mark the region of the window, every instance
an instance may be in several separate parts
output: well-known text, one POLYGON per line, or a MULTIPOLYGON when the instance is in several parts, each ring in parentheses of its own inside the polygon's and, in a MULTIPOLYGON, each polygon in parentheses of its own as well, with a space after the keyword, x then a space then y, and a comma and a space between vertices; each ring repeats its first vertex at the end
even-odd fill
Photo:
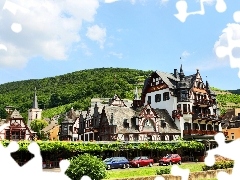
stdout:
POLYGON ((136 141, 138 141, 138 134, 134 134, 133 136, 133 140, 136 141))
POLYGON ((206 124, 200 124, 200 130, 206 130, 206 124))
POLYGON ((151 96, 148 96, 148 104, 151 104, 151 96))
POLYGON ((232 140, 236 138, 234 138, 234 133, 231 133, 231 138, 232 140))
POLYGON ((38 114, 36 112, 36 116, 35 119, 38 119, 38 114))
POLYGON ((123 124, 124 128, 129 128, 129 124, 128 119, 124 119, 124 123, 123 124))
POLYGON ((155 97, 155 102, 160 102, 161 100, 161 94, 156 94, 155 97))
POLYGON ((163 92, 163 101, 169 100, 170 99, 169 94, 169 92, 165 92, 164 94, 163 92))
POLYGON ((178 104, 177 106, 177 110, 181 110, 181 104, 178 104))
POLYGON ((183 113, 187 113, 188 112, 187 109, 187 104, 183 104, 183 113))
POLYGON ((13 131, 12 134, 12 138, 10 139, 15 140, 20 140, 20 131, 13 131))
POLYGON ((124 141, 129 141, 129 136, 130 135, 126 134, 124 136, 124 141))
POLYGON ((169 135, 169 141, 172 141, 173 139, 173 135, 169 135))

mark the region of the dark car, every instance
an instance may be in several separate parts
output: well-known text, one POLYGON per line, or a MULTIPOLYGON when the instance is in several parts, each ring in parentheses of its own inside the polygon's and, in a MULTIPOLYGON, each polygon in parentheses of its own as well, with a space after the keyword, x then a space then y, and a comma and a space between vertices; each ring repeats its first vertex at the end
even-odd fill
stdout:
POLYGON ((166 165, 178 164, 181 165, 181 159, 180 155, 176 154, 167 154, 167 155, 160 159, 159 162, 159 166, 166 165))
POLYGON ((129 161, 124 157, 110 157, 112 158, 108 158, 103 161, 106 165, 106 168, 107 170, 120 168, 126 169, 124 168, 129 168, 129 161))
POLYGON ((139 167, 148 166, 152 167, 152 166, 154 162, 154 160, 152 159, 150 159, 146 156, 142 156, 140 157, 136 157, 130 161, 130 166, 133 167, 139 167))

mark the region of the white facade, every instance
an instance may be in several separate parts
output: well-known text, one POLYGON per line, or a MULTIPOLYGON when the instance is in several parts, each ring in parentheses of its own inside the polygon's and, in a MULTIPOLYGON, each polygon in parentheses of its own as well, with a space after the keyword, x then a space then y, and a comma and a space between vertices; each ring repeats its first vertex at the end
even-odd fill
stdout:
MULTIPOLYGON (((2 140, 6 139, 6 133, 9 129, 10 123, 11 122, 6 123, 1 126, 0 127, 0 139, 2 140)), ((29 140, 31 134, 29 133, 31 133, 30 130, 26 129, 26 133, 24 141, 25 140, 29 140)), ((22 120, 20 124, 20 120, 16 120, 16 124, 19 124, 24 130, 26 126, 23 122, 22 120)), ((14 135, 13 133, 12 136, 13 140, 19 140, 19 134, 14 135)))
POLYGON ((37 119, 41 119, 42 117, 42 109, 32 109, 34 108, 28 110, 28 121, 31 121, 37 119))
MULTIPOLYGON (((117 140, 124 141, 146 141, 150 140, 147 138, 149 138, 147 134, 131 134, 127 135, 123 134, 118 134, 117 140)), ((151 137, 153 142, 154 141, 159 141, 163 140, 161 138, 161 136, 157 135, 152 135, 151 137)), ((178 135, 172 135, 173 139, 172 140, 174 141, 179 139, 181 137, 178 135)), ((170 139, 169 135, 165 135, 165 141, 170 141, 170 139)))
POLYGON ((210 134, 215 132, 212 131, 221 131, 221 130, 217 116, 218 115, 217 111, 216 97, 210 89, 210 87, 207 81, 205 85, 200 75, 199 70, 197 70, 197 73, 189 76, 185 76, 181 66, 179 74, 175 68, 174 73, 165 73, 157 71, 152 73, 150 77, 145 80, 143 92, 144 98, 144 105, 150 103, 152 108, 157 109, 165 109, 173 120, 176 125, 181 132, 181 137, 183 137, 184 133, 188 136, 190 132, 203 134, 206 133, 210 134), (164 98, 167 92, 169 98, 164 98), (151 96, 151 100, 149 99, 151 96))
POLYGON ((162 109, 166 109, 169 113, 176 109, 177 105, 177 98, 171 95, 171 93, 169 89, 169 88, 161 90, 160 90, 149 93, 146 94, 145 101, 144 105, 146 105, 148 101, 148 96, 151 96, 151 107, 155 109, 157 108, 162 109), (166 93, 164 92, 169 92, 170 99, 165 101, 163 101, 163 93, 166 93), (155 95, 157 94, 161 94, 161 101, 159 102, 155 102, 155 95))

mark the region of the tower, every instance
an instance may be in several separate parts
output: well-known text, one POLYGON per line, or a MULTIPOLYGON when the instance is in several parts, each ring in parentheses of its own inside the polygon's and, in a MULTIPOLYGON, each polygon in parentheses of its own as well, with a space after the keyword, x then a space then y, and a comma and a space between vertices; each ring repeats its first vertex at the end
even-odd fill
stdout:
POLYGON ((137 86, 134 94, 134 100, 139 100, 138 91, 137 86))
POLYGON ((42 109, 39 109, 38 104, 36 92, 36 86, 35 88, 33 100, 33 103, 32 108, 28 110, 28 125, 30 128, 30 124, 33 120, 37 119, 41 119, 42 109))

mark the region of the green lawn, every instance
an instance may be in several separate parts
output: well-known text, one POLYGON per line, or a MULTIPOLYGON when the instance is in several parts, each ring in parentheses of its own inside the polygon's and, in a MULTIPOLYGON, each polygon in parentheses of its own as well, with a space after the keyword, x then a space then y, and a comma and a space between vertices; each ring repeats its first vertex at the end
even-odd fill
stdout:
MULTIPOLYGON (((138 177, 148 176, 152 176, 156 175, 156 170, 162 168, 166 168, 166 166, 154 166, 152 167, 148 167, 132 168, 126 169, 112 170, 108 170, 108 175, 109 179, 123 178, 138 177)), ((186 169, 190 169, 190 172, 193 172, 202 171, 202 167, 204 164, 205 163, 195 163, 183 164, 182 163, 181 168, 186 169)), ((171 166, 168 167, 171 168, 171 166)))

